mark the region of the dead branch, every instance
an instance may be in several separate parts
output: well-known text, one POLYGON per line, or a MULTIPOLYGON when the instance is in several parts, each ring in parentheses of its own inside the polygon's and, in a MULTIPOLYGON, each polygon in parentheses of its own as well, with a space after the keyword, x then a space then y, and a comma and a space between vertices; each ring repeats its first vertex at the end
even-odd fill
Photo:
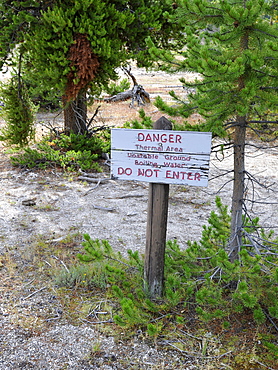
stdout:
POLYGON ((93 115, 90 119, 88 123, 87 124, 87 128, 88 130, 90 126, 97 115, 101 106, 100 104, 96 109, 93 115))
POLYGON ((105 98, 104 101, 108 102, 112 102, 125 101, 130 99, 132 100, 130 106, 130 107, 134 107, 134 105, 137 101, 138 106, 143 105, 147 104, 145 103, 150 103, 150 98, 148 93, 147 93, 142 85, 139 85, 135 77, 131 72, 131 67, 127 68, 123 66, 123 70, 128 76, 128 77, 132 79, 134 85, 132 89, 122 92, 119 93, 108 98, 105 98))
POLYGON ((83 196, 85 196, 91 191, 97 188, 99 185, 101 181, 99 180, 96 185, 88 190, 83 196))
POLYGON ((97 209, 109 212, 114 212, 115 210, 115 208, 109 207, 104 207, 93 205, 93 208, 96 209, 97 209))
POLYGON ((99 181, 99 183, 104 182, 111 180, 111 178, 95 178, 91 177, 87 174, 86 176, 80 176, 79 175, 78 180, 90 182, 94 182, 98 183, 99 181))
POLYGON ((71 46, 69 52, 68 58, 71 63, 70 66, 71 69, 67 76, 66 90, 64 95, 63 100, 67 103, 76 98, 81 90, 87 87, 90 82, 95 78, 97 71, 100 65, 97 55, 93 53, 90 43, 86 34, 76 33, 74 36, 74 42, 71 46))
POLYGON ((81 321, 86 323, 93 324, 102 324, 109 323, 113 323, 114 321, 110 319, 111 320, 97 321, 90 321, 85 319, 81 319, 81 321))
POLYGON ((132 79, 134 85, 138 85, 137 81, 135 77, 131 72, 131 67, 130 64, 128 68, 126 67, 122 67, 122 69, 127 76, 132 79))
POLYGON ((250 181, 254 182, 260 186, 261 187, 268 190, 274 190, 272 189, 271 189, 274 184, 275 186, 275 182, 271 183, 273 184, 268 185, 268 186, 263 184, 256 179, 255 176, 250 173, 251 172, 245 171, 245 173, 247 177, 250 181))
POLYGON ((125 101, 132 98, 132 90, 126 90, 128 91, 121 92, 117 94, 110 97, 104 99, 105 102, 110 102, 125 101))
MULTIPOLYGON (((209 181, 211 181, 223 176, 227 175, 234 172, 232 171, 234 170, 229 170, 225 171, 225 173, 221 173, 220 175, 216 175, 210 178, 209 181)), ((227 183, 231 181, 230 179, 228 182, 227 180, 227 183)))
POLYGON ((278 333, 278 327, 277 326, 272 319, 264 309, 264 313, 268 319, 277 331, 278 333))
POLYGON ((258 204, 262 204, 266 205, 266 204, 270 205, 274 205, 278 204, 278 202, 271 202, 261 201, 257 201, 246 198, 245 198, 242 200, 258 204))
POLYGON ((30 298, 36 294, 47 288, 47 286, 45 286, 41 288, 40 289, 35 291, 27 296, 22 298, 22 300, 25 300, 30 298))
POLYGON ((248 233, 244 228, 243 231, 244 234, 250 242, 256 252, 256 254, 260 255, 261 254, 260 250, 260 246, 254 239, 252 235, 248 233))
POLYGON ((64 262, 54 255, 51 255, 51 257, 59 261, 66 270, 68 273, 69 271, 69 270, 65 264, 64 262))
POLYGON ((112 102, 125 101, 131 99, 132 101, 130 105, 132 107, 134 107, 134 103, 137 102, 138 106, 143 105, 150 102, 149 94, 146 92, 142 85, 133 85, 135 86, 131 89, 123 92, 121 92, 111 97, 107 98, 104 99, 105 102, 112 102))
POLYGON ((144 194, 125 194, 127 195, 123 195, 116 197, 108 197, 105 199, 117 199, 132 198, 144 197, 144 194))

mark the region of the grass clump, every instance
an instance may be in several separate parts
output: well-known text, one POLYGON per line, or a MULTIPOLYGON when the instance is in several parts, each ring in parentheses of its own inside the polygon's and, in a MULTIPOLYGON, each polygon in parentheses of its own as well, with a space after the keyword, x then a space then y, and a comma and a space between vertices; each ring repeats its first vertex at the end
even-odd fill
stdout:
POLYGON ((57 274, 54 281, 55 285, 59 287, 63 287, 65 286, 69 288, 74 288, 78 287, 83 288, 90 290, 97 288, 101 289, 105 289, 107 283, 105 274, 103 273, 102 264, 95 264, 93 269, 89 269, 84 265, 78 265, 72 266, 67 270, 64 269, 57 274))

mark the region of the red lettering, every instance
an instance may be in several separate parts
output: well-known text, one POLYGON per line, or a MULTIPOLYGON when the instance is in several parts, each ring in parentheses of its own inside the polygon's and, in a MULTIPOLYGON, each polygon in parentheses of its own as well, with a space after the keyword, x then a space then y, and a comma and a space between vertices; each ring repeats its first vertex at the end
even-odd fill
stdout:
POLYGON ((142 169, 138 168, 138 173, 137 171, 138 176, 151 177, 156 177, 156 179, 159 175, 159 171, 161 170, 157 169, 142 169))
POLYGON ((154 172, 150 169, 146 169, 148 170, 145 170, 145 177, 152 177, 153 173, 154 172))
POLYGON ((155 177, 158 177, 158 174, 160 170, 159 169, 155 169, 153 170, 155 174, 155 177))
POLYGON ((138 133, 138 141, 144 141, 144 134, 142 133, 138 133))
POLYGON ((172 134, 168 134, 164 133, 163 134, 157 133, 147 133, 145 136, 145 134, 141 132, 142 133, 138 133, 137 138, 138 141, 144 141, 157 142, 168 143, 166 142, 173 143, 181 143, 181 139, 182 139, 181 135, 172 134))
POLYGON ((160 135, 158 134, 153 134, 153 141, 155 141, 159 142, 160 135))
POLYGON ((169 175, 171 175, 171 171, 169 170, 167 170, 166 173, 166 178, 171 178, 169 179, 173 178, 169 175))
POLYGON ((194 174, 190 172, 177 171, 167 170, 166 173, 166 178, 169 179, 173 179, 190 180, 200 181, 201 179, 201 175, 200 173, 196 173, 194 174))
POLYGON ((125 168, 119 167, 118 170, 118 175, 125 175, 130 176, 132 173, 132 169, 130 168, 125 168))
POLYGON ((200 173, 195 173, 194 178, 195 182, 196 180, 200 181, 201 176, 200 173))
POLYGON ((173 179, 179 179, 179 172, 177 172, 173 171, 173 179))
POLYGON ((170 134, 169 137, 169 142, 171 143, 175 143, 174 139, 174 135, 172 134, 170 134))
POLYGON ((165 143, 166 141, 167 143, 167 135, 166 134, 162 134, 161 137, 161 142, 165 143))

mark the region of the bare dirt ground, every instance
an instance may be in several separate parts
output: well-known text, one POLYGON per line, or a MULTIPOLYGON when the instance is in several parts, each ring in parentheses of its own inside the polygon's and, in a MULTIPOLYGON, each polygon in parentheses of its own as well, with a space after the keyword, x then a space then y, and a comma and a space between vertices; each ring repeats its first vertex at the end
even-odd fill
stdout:
MULTIPOLYGON (((80 181, 77 174, 64 173, 56 169, 44 171, 15 169, 11 166, 4 147, 0 153, 0 237, 1 241, 0 248, 0 370, 25 369, 160 369, 214 369, 207 360, 202 364, 185 356, 178 351, 167 350, 150 344, 138 334, 128 344, 100 330, 100 325, 91 325, 69 313, 72 296, 60 296, 52 281, 46 282, 45 275, 55 266, 65 264, 60 255, 55 255, 55 246, 63 244, 75 254, 83 249, 81 245, 76 245, 76 236, 87 232, 93 238, 108 239, 112 246, 123 253, 129 248, 144 254, 147 213, 148 183, 109 180, 92 189, 95 184, 80 181), (40 260, 38 252, 40 240, 50 246, 51 254, 46 254, 45 260, 40 260), (94 350, 98 345, 99 351, 94 350)), ((206 224, 210 212, 215 209, 215 196, 219 194, 224 204, 231 205, 231 184, 232 174, 228 173, 225 177, 219 176, 232 168, 231 151, 226 151, 220 155, 211 154, 209 187, 205 188, 178 186, 171 186, 167 238, 174 239, 185 249, 188 240, 198 240, 202 232, 202 225, 206 224)), ((257 178, 258 183, 248 183, 247 197, 256 199, 257 203, 246 202, 252 215, 260 217, 260 222, 263 226, 276 229, 278 225, 278 174, 277 167, 278 149, 268 147, 264 150, 248 145, 246 170, 257 178)), ((184 95, 178 75, 157 74, 138 70, 135 77, 150 94, 152 102, 157 94, 170 101, 167 94, 171 89, 184 95)), ((101 103, 99 122, 119 127, 125 122, 138 116, 138 108, 129 109, 129 101, 115 104, 101 103)), ((38 115, 37 127, 41 130, 41 120, 60 126, 62 117, 51 113, 38 115)), ((151 104, 143 108, 155 121, 162 114, 151 104)), ((90 298, 84 295, 82 304, 74 306, 74 311, 79 311, 90 298)), ((95 176, 109 178, 109 167, 104 165, 104 173, 95 176)), ((192 121, 199 119, 195 116, 192 121)))

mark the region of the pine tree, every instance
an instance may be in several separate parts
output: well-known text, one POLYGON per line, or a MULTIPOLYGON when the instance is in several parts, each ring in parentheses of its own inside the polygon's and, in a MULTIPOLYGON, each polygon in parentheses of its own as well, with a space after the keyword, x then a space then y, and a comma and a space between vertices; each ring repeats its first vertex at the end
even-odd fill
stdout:
POLYGON ((0 3, 0 27, 1 31, 0 36, 0 68, 2 69, 4 63, 10 64, 12 56, 14 51, 24 40, 25 34, 29 32, 30 26, 35 22, 38 15, 43 8, 41 2, 33 0, 25 1, 18 1, 2 0, 0 3))
POLYGON ((149 41, 150 50, 153 56, 165 62, 159 66, 171 72, 180 71, 187 71, 196 72, 201 76, 192 83, 182 79, 184 86, 189 92, 186 103, 172 93, 180 104, 178 108, 169 107, 159 98, 156 105, 174 116, 178 114, 186 118, 196 111, 203 116, 205 123, 189 128, 193 130, 211 131, 215 135, 224 136, 228 133, 233 136, 234 150, 234 176, 232 200, 232 210, 231 233, 229 247, 230 258, 232 261, 238 258, 239 249, 242 244, 243 217, 245 184, 245 158, 246 130, 259 125, 277 124, 278 91, 278 25, 275 21, 277 14, 277 2, 262 0, 223 0, 219 1, 201 0, 181 0, 177 9, 177 14, 171 21, 184 24, 185 46, 181 59, 174 58, 169 51, 159 50, 149 41), (271 117, 268 113, 276 113, 276 118, 271 117))
POLYGON ((28 68, 25 68, 26 78, 39 86, 39 90, 61 95, 65 112, 65 130, 83 134, 86 129, 86 93, 91 92, 92 96, 96 95, 109 80, 117 78, 115 69, 133 57, 139 64, 149 65, 150 59, 145 43, 145 38, 151 35, 158 46, 165 46, 174 34, 176 27, 173 27, 163 15, 166 10, 170 13, 174 11, 169 0, 115 0, 111 1, 99 0, 85 0, 81 1, 73 0, 31 1, 27 2, 6 1, 2 11, 7 21, 0 23, 4 28, 4 34, 0 46, 6 56, 19 41, 24 41, 22 48, 28 68), (16 24, 10 28, 9 23, 19 14, 13 10, 16 4, 21 4, 24 21, 25 32, 18 33, 19 28, 16 24), (13 34, 17 35, 15 44, 11 45, 10 40, 13 34), (12 6, 7 5, 12 2, 12 6))

